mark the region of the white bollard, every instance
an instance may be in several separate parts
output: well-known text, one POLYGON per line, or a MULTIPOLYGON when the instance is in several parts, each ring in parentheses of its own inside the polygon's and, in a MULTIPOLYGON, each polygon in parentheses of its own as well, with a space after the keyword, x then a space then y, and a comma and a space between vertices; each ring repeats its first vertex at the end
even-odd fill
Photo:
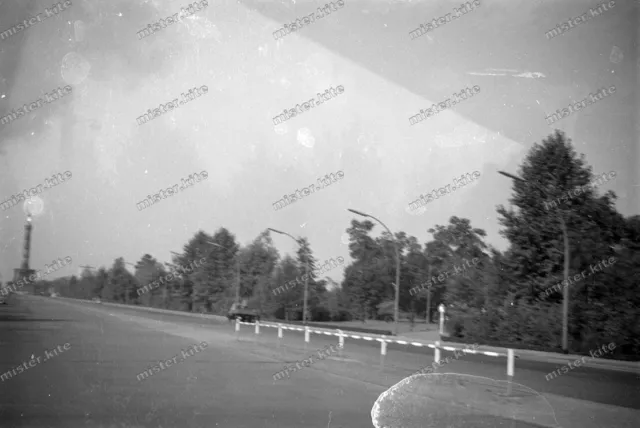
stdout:
POLYGON ((339 357, 342 357, 343 354, 342 354, 344 346, 344 338, 342 330, 336 330, 338 331, 339 339, 339 357))
POLYGON ((277 343, 277 347, 280 347, 281 343, 281 341, 283 338, 282 324, 279 323, 278 326, 278 334, 277 343))
POLYGON ((239 336, 240 326, 239 320, 240 319, 236 318, 235 329, 236 335, 236 339, 239 340, 239 336))
POLYGON ((436 363, 434 366, 434 372, 436 372, 438 367, 438 364, 440 360, 440 342, 436 340, 435 345, 434 358, 434 362, 436 363))
POLYGON ((258 335, 259 335, 259 322, 257 319, 255 322, 255 334, 258 335))
POLYGON ((308 326, 305 326, 304 337, 304 347, 305 351, 307 349, 307 345, 309 342, 310 336, 310 331, 308 326))
POLYGON ((514 373, 514 350, 512 349, 508 349, 507 352, 508 356, 507 367, 508 386, 508 390, 507 394, 510 395, 512 394, 512 385, 514 373))
POLYGON ((382 370, 384 367, 385 357, 387 353, 387 347, 386 336, 382 334, 381 349, 380 366, 382 370))

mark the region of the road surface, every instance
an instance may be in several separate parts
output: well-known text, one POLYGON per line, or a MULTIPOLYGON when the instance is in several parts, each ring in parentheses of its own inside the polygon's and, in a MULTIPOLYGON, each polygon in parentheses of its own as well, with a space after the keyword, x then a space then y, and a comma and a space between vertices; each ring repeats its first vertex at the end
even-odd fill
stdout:
MULTIPOLYGON (((343 356, 317 362, 309 368, 291 374, 290 379, 274 381, 273 374, 283 369, 284 362, 291 363, 307 357, 327 344, 336 343, 335 337, 312 335, 307 351, 303 349, 302 335, 287 331, 281 347, 275 347, 275 330, 263 328, 257 339, 252 328, 244 325, 237 341, 232 326, 223 322, 110 307, 105 305, 29 296, 12 296, 10 305, 0 307, 0 375, 25 362, 28 369, 0 380, 0 427, 221 427, 238 428, 275 427, 282 428, 318 427, 341 428, 372 427, 370 410, 381 393, 433 360, 432 350, 410 351, 400 345, 390 346, 384 370, 380 370, 379 349, 372 343, 347 339, 343 356), (141 380, 137 376, 161 360, 172 359, 191 346, 203 342, 208 346, 197 353, 141 380), (33 367, 28 366, 33 355, 33 367)), ((557 367, 552 364, 517 361, 515 381, 541 392, 549 400, 562 427, 632 427, 640 415, 638 378, 632 374, 578 368, 547 383, 543 376, 557 367)), ((449 364, 448 371, 480 375, 504 380, 504 359, 467 355, 449 364)))

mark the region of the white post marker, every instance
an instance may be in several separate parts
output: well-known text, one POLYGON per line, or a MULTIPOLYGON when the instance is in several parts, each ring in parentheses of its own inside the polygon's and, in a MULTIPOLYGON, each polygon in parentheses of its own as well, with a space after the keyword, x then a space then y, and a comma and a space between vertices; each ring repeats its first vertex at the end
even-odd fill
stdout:
POLYGON ((436 372, 438 367, 438 364, 440 360, 440 342, 438 341, 435 342, 434 358, 434 362, 436 363, 434 366, 434 372, 436 372))
POLYGON ((445 310, 445 306, 442 304, 441 303, 438 307, 438 308, 440 315, 439 322, 440 320, 440 327, 439 332, 440 336, 444 335, 444 328, 445 310))
POLYGON ((304 348, 306 351, 307 347, 308 342, 309 344, 310 337, 310 333, 309 326, 305 326, 304 339, 304 348))
POLYGON ((381 347, 381 351, 380 364, 381 368, 384 368, 385 357, 387 353, 387 347, 386 336, 384 335, 382 335, 381 347))
POLYGON ((279 348, 280 344, 280 343, 283 338, 282 324, 280 322, 278 325, 278 334, 277 345, 279 348))
POLYGON ((259 335, 259 321, 257 320, 255 320, 255 334, 258 335, 259 335))
POLYGON ((338 351, 339 357, 342 357, 342 353, 344 346, 344 338, 342 330, 336 330, 338 331, 339 339, 339 353, 338 351))
POLYGON ((512 349, 508 349, 507 352, 508 356, 507 367, 508 386, 508 390, 507 394, 510 395, 512 394, 512 385, 514 373, 514 350, 512 349))
POLYGON ((236 316, 235 321, 237 322, 235 323, 236 339, 239 340, 239 335, 240 325, 239 320, 236 316))

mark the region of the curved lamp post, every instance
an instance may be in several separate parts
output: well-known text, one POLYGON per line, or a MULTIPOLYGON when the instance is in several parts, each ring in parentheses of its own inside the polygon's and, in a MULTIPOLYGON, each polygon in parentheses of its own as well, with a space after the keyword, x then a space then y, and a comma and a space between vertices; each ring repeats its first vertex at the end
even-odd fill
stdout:
MULTIPOLYGON (((568 303, 569 299, 568 286, 563 286, 563 293, 562 336, 562 343, 563 353, 568 354, 568 303)), ((561 213, 556 215, 559 221, 563 235, 564 249, 564 280, 565 284, 568 284, 569 272, 569 260, 570 254, 568 234, 565 221, 561 213)), ((540 190, 544 190, 535 183, 530 182, 521 178, 506 172, 498 171, 498 173, 514 180, 530 184, 540 190)), ((551 174, 547 173, 549 177, 554 178, 551 174)))
MULTIPOLYGON (((303 319, 303 324, 307 324, 307 318, 308 296, 308 277, 309 267, 308 258, 308 254, 305 254, 305 283, 304 288, 303 319)), ((273 232, 291 237, 302 249, 302 245, 299 238, 297 239, 291 235, 285 232, 280 231, 272 228, 267 229, 273 232)))
POLYGON ((396 258, 396 275, 395 292, 394 315, 394 329, 395 335, 398 335, 399 309, 399 291, 400 269, 400 260, 399 245, 396 238, 390 230, 385 224, 375 217, 356 210, 350 209, 346 210, 353 213, 367 218, 371 218, 375 220, 379 223, 388 231, 392 238, 395 246, 396 258))

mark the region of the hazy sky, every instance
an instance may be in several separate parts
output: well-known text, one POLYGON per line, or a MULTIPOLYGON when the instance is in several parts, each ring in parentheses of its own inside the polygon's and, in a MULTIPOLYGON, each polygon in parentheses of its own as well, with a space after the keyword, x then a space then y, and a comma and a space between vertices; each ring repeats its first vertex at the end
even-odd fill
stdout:
MULTIPOLYGON (((495 205, 507 203, 512 183, 495 172, 500 169, 515 173, 528 148, 557 128, 565 130, 596 173, 616 171, 618 177, 601 188, 618 193, 618 209, 626 215, 639 213, 638 138, 638 6, 629 0, 551 40, 544 35, 549 29, 600 4, 596 1, 549 1, 483 0, 477 9, 413 41, 408 34, 420 25, 451 12, 461 1, 346 1, 344 7, 276 42, 272 33, 296 18, 310 14, 326 2, 296 1, 209 1, 208 7, 139 41, 137 32, 149 24, 179 12, 189 1, 73 0, 69 9, 0 41, 0 117, 66 84, 73 92, 8 124, 0 124, 0 202, 59 173, 72 172, 72 179, 40 194, 45 206, 35 219, 30 266, 36 270, 55 259, 70 256, 74 262, 51 277, 78 273, 78 265, 110 266, 117 256, 134 263, 146 252, 164 262, 200 229, 210 233, 224 225, 246 245, 268 226, 308 238, 319 261, 340 256, 350 261, 344 234, 354 216, 345 209, 353 208, 376 215, 394 231, 402 230, 424 242, 432 238, 426 230, 455 216, 470 218, 473 226, 487 230, 487 242, 504 251, 508 243, 499 236, 495 205), (419 215, 407 213, 407 205, 419 196, 474 170, 481 172, 480 180, 432 203, 419 215), (410 125, 408 118, 474 84, 482 88, 479 94, 418 124, 410 125), (274 128, 272 117, 339 84, 344 93, 274 128), (207 172, 209 178, 140 212, 135 203, 200 171, 207 172), (544 116, 614 84, 616 93, 550 126, 544 116), (272 203, 339 170, 345 178, 276 212, 272 203), (140 126, 136 117, 205 84, 209 92, 140 126)), ((20 205, 0 212, 0 273, 6 282, 20 263, 25 215, 20 205)), ((0 0, 0 33, 53 5, 53 0, 0 0)), ((295 252, 295 245, 288 237, 273 235, 281 254, 295 252)), ((339 280, 343 273, 337 269, 328 275, 339 280)))

